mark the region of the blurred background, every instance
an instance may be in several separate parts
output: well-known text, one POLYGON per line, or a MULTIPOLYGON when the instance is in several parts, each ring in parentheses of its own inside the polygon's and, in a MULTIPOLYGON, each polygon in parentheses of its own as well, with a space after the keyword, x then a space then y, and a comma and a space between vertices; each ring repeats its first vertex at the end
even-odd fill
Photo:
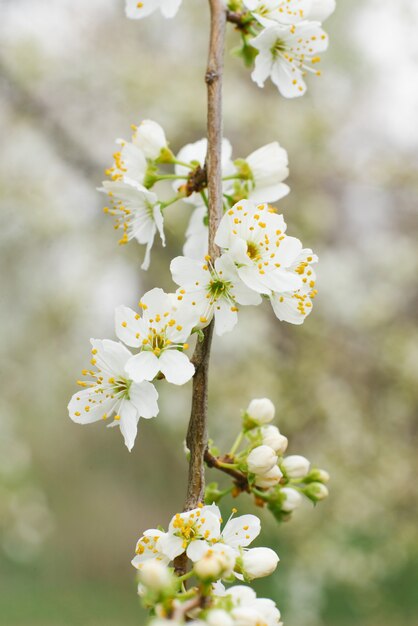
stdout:
MULTIPOLYGON (((171 209, 166 224, 168 247, 154 246, 150 272, 140 272, 143 249, 134 242, 120 248, 110 219, 102 214, 103 200, 96 191, 111 160, 115 138, 130 136, 130 124, 150 117, 163 125, 174 150, 205 135, 205 72, 208 24, 207 3, 185 0, 175 22, 153 16, 142 22, 126 21, 122 0, 1 0, 0 5, 0 185, 2 218, 0 257, 2 269, 0 348, 2 364, 0 410, 0 623, 9 626, 126 626, 145 623, 136 595, 135 572, 130 564, 137 537, 146 528, 165 523, 183 504, 187 466, 181 449, 189 414, 191 387, 160 387, 161 407, 158 419, 142 423, 134 451, 129 455, 118 432, 99 424, 83 427, 70 422, 65 407, 89 358, 89 337, 113 338, 113 310, 119 303, 134 306, 142 292, 156 285, 172 290, 168 261, 180 251, 190 211, 186 206, 171 209)), ((332 473, 331 498, 315 509, 308 504, 280 528, 266 512, 259 545, 272 545, 282 557, 276 575, 257 584, 257 592, 271 595, 281 608, 286 626, 418 626, 417 457, 418 353, 417 290, 418 94, 418 5, 407 0, 339 0, 337 13, 326 23, 332 46, 323 59, 323 78, 310 80, 307 97, 286 102, 270 83, 260 91, 240 61, 227 53, 225 73, 225 135, 233 142, 235 159, 275 139, 289 151, 292 193, 280 203, 291 232, 320 255, 318 294, 313 314, 301 328, 278 323, 269 307, 243 310, 238 328, 214 344, 210 389, 210 432, 220 445, 228 446, 239 425, 240 412, 252 397, 270 396, 277 405, 277 425, 290 439, 289 452, 303 454, 332 473)), ((245 495, 238 503, 240 514, 253 509, 245 495)), ((230 28, 228 50, 237 44, 237 34, 230 28)))

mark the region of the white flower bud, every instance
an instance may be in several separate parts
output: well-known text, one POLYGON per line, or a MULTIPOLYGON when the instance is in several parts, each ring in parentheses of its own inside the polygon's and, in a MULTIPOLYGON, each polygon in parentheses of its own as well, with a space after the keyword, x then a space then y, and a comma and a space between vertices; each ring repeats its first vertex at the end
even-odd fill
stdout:
POLYGON ((249 417, 260 425, 265 424, 270 422, 274 419, 275 413, 275 408, 273 404, 270 399, 265 398, 260 399, 253 399, 250 403, 248 407, 246 412, 249 417))
POLYGON ((275 452, 281 456, 285 453, 288 445, 288 438, 282 435, 277 427, 272 425, 262 426, 261 432, 262 436, 262 443, 271 447, 275 452))
POLYGON ((206 617, 206 623, 210 626, 235 626, 232 618, 226 611, 219 609, 214 609, 209 611, 206 617))
POLYGON ((231 611, 232 616, 234 619, 234 626, 259 626, 262 621, 262 617, 258 611, 255 608, 242 606, 235 608, 231 611))
POLYGON ((285 497, 285 498, 282 504, 282 509, 287 512, 291 512, 298 508, 302 502, 303 499, 300 493, 294 489, 289 487, 281 488, 281 492, 285 497))
POLYGON ((253 449, 247 457, 247 464, 249 472, 259 475, 266 473, 276 465, 278 458, 273 449, 266 445, 262 445, 253 449))
POLYGON ((195 563, 194 570, 197 576, 204 581, 214 581, 219 579, 224 575, 226 571, 231 569, 231 563, 224 556, 217 552, 212 552, 207 554, 201 559, 195 563))
POLYGON ((276 464, 273 468, 266 473, 261 475, 256 475, 255 483, 257 487, 266 488, 272 487, 279 483, 283 475, 281 471, 276 464))
POLYGON ((161 150, 167 146, 167 143, 164 131, 159 124, 151 120, 143 120, 136 130, 133 137, 133 141, 144 153, 147 159, 157 159, 160 154, 161 150))
POLYGON ((281 466, 284 471, 285 475, 290 478, 304 478, 309 472, 310 468, 310 464, 309 460, 302 456, 298 455, 293 455, 285 458, 282 463, 281 466))
POLYGON ((274 551, 269 548, 263 547, 246 550, 243 554, 242 563, 243 571, 248 578, 252 579, 267 576, 274 572, 279 561, 279 557, 274 551))
POLYGON ((328 483, 330 480, 330 475, 327 471, 322 469, 316 468, 311 471, 309 475, 309 480, 324 483, 328 483))
POLYGON ((166 565, 155 559, 151 559, 144 562, 141 566, 139 576, 140 582, 143 586, 154 591, 161 591, 171 586, 173 580, 172 575, 166 565))

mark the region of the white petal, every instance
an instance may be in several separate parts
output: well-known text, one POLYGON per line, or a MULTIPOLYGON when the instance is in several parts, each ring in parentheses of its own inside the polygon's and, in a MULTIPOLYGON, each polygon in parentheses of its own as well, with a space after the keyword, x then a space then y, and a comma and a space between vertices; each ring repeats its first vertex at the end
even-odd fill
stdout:
POLYGON ((94 357, 97 363, 98 368, 110 374, 122 374, 126 363, 132 355, 128 349, 120 343, 110 340, 105 340, 89 339, 93 349, 97 351, 94 357))
POLYGON ((121 404, 119 411, 120 417, 119 423, 121 432, 124 438, 125 444, 130 452, 133 448, 137 433, 137 425, 139 417, 137 410, 133 403, 128 400, 124 400, 121 404))
POLYGON ((145 325, 138 314, 130 308, 125 306, 120 306, 115 309, 115 332, 119 339, 129 346, 136 348, 142 346, 142 341, 147 335, 147 329, 145 325))
POLYGON ((237 323, 238 319, 237 311, 232 309, 230 302, 220 299, 215 306, 215 331, 218 336, 221 336, 227 332, 231 331, 237 323))
POLYGON ((261 527, 259 518, 253 515, 244 515, 239 517, 231 519, 226 525, 222 533, 225 543, 232 547, 246 547, 260 534, 261 527))
POLYGON ((153 352, 147 351, 143 351, 138 354, 130 358, 125 367, 125 370, 130 378, 137 383, 144 381, 149 381, 153 380, 160 370, 160 365, 159 360, 153 352))
POLYGON ((158 414, 158 393, 153 384, 146 381, 139 383, 132 383, 129 392, 129 396, 130 400, 137 410, 140 417, 147 419, 154 417, 158 414))
POLYGON ((204 540, 196 540, 191 542, 186 551, 189 558, 194 562, 198 561, 205 556, 209 549, 208 543, 204 540))
POLYGON ((79 424, 86 424, 95 422, 103 418, 104 415, 110 415, 112 409, 117 402, 112 398, 105 399, 103 394, 99 394, 95 393, 96 386, 90 389, 84 389, 75 393, 72 397, 68 405, 68 410, 70 418, 75 422, 79 424))
POLYGON ((170 533, 167 533, 161 537, 159 541, 159 549, 168 557, 172 560, 184 552, 183 543, 183 538, 175 536, 170 533))
POLYGON ((175 258, 171 261, 170 268, 173 280, 176 284, 187 289, 191 287, 195 289, 197 287, 196 283, 199 283, 199 287, 202 287, 210 281, 210 276, 208 270, 204 270, 203 267, 205 264, 203 260, 199 261, 182 256, 180 256, 175 258))
POLYGON ((177 350, 166 350, 161 355, 159 359, 159 369, 164 374, 167 381, 173 384, 182 385, 191 379, 194 374, 195 369, 193 365, 185 354, 177 350))

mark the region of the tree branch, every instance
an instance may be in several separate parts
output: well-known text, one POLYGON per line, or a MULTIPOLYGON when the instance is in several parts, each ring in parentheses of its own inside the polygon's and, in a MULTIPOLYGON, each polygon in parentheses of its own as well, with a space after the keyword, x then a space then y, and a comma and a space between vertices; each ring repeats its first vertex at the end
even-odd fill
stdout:
MULTIPOLYGON (((215 259, 220 253, 214 241, 223 206, 221 157, 222 139, 222 80, 226 15, 225 7, 222 0, 209 0, 210 10, 210 36, 208 62, 205 78, 207 86, 207 124, 208 146, 206 161, 208 188, 209 240, 208 245, 209 255, 215 259)), ((208 440, 207 417, 208 385, 208 371, 213 329, 213 321, 203 330, 203 340, 198 342, 192 359, 195 367, 191 413, 186 442, 190 452, 189 472, 185 510, 193 509, 204 500, 205 481, 204 472, 204 457, 208 440)), ((180 574, 186 570, 187 560, 183 554, 175 563, 176 572, 180 574)))
MULTIPOLYGON (((226 14, 222 0, 209 0, 210 7, 211 23, 208 63, 205 79, 207 84, 208 102, 207 122, 208 144, 206 163, 208 182, 209 224, 209 255, 215 259, 220 252, 214 242, 217 227, 222 213, 222 188, 221 151, 222 141, 222 78, 226 14)), ((213 329, 213 322, 203 331, 204 339, 198 342, 192 359, 196 369, 193 381, 193 393, 191 414, 187 436, 187 444, 190 450, 190 457, 186 509, 190 510, 203 501, 205 484, 204 477, 204 456, 207 445, 207 413, 208 369, 213 329)))

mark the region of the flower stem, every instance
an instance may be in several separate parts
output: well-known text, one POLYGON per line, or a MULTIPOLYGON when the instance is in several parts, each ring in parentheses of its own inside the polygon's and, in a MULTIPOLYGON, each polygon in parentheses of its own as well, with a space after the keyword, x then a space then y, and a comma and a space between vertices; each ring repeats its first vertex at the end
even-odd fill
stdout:
MULTIPOLYGON (((205 78, 207 86, 207 119, 208 147, 206 160, 208 187, 209 243, 208 247, 209 255, 214 259, 219 256, 219 250, 214 241, 218 224, 222 214, 222 181, 221 158, 222 130, 222 79, 226 18, 226 12, 223 0, 209 0, 210 12, 210 34, 208 62, 205 78)), ((193 357, 195 372, 193 379, 192 407, 186 441, 190 452, 189 470, 185 510, 191 510, 204 500, 205 483, 204 466, 204 459, 208 441, 207 413, 208 415, 208 372, 213 329, 213 320, 203 331, 203 341, 197 343, 193 357)), ((187 567, 187 558, 174 563, 177 575, 185 575, 187 567)))
POLYGON ((242 441, 244 434, 242 430, 238 435, 231 448, 228 454, 228 456, 232 457, 234 456, 242 441))

